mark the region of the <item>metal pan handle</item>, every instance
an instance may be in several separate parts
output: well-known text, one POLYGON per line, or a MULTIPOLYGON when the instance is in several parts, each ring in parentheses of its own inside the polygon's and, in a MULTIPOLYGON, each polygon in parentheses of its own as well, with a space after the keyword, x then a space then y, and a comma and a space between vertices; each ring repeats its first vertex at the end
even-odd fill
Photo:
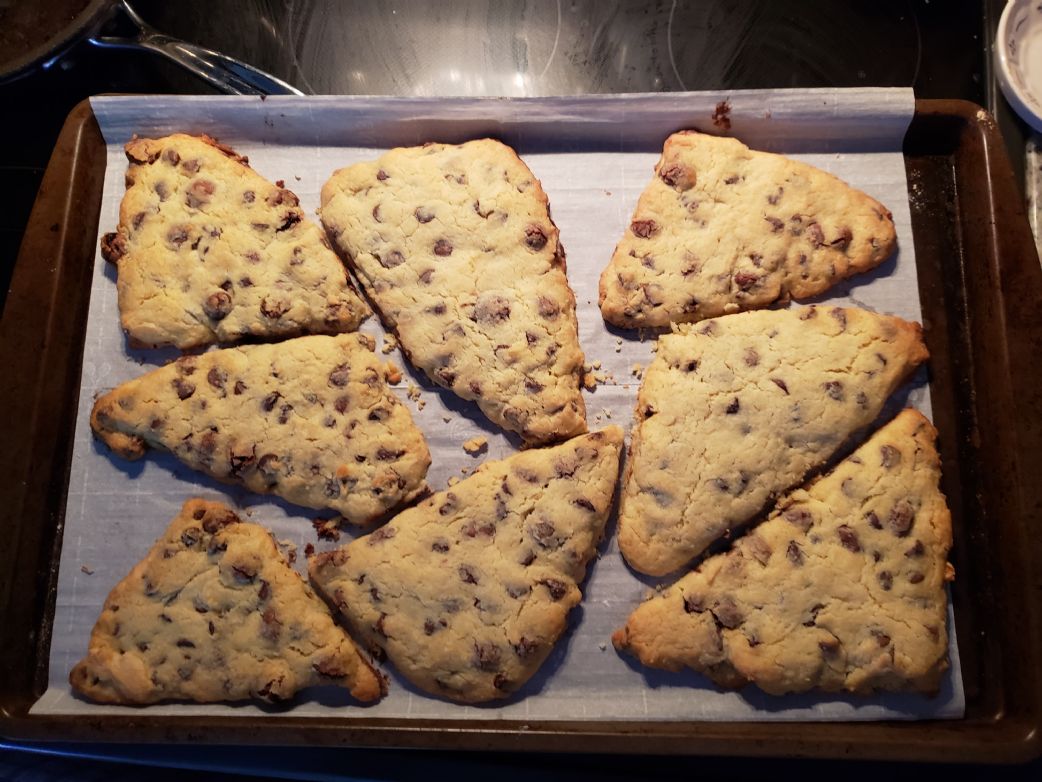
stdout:
POLYGON ((281 94, 304 95, 302 91, 284 81, 241 61, 223 54, 161 33, 150 26, 136 13, 127 0, 122 0, 120 5, 123 12, 137 28, 137 34, 132 37, 95 36, 89 39, 91 44, 103 48, 145 50, 157 53, 171 60, 223 92, 230 94, 255 95, 274 95, 281 94))

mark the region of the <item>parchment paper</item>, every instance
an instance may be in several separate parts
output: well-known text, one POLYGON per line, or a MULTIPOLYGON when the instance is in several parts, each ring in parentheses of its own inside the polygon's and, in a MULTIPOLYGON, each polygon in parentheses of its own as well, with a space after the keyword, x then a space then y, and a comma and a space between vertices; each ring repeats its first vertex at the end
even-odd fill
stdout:
MULTIPOLYGON (((650 362, 654 337, 605 328, 597 307, 597 281, 653 169, 666 135, 690 127, 735 135, 753 147, 783 152, 832 172, 884 202, 893 212, 901 251, 875 271, 838 287, 821 299, 921 319, 901 141, 914 109, 911 90, 818 90, 613 96, 518 100, 486 99, 115 97, 91 101, 109 148, 99 232, 115 230, 126 162, 121 146, 133 135, 209 132, 249 156, 252 167, 271 180, 283 179, 313 215, 321 186, 334 169, 375 157, 388 147, 432 140, 455 142, 491 134, 514 146, 544 185, 567 253, 568 277, 577 297, 580 338, 589 363, 599 362, 604 381, 586 397, 591 429, 614 422, 628 427, 639 381, 631 368, 650 362), (730 129, 713 126, 714 109, 728 98, 730 129)), ((960 717, 965 707, 953 626, 949 619, 952 668, 937 698, 895 694, 853 698, 818 695, 770 697, 753 688, 725 693, 694 673, 671 674, 644 669, 615 653, 609 638, 655 582, 638 577, 623 564, 614 540, 614 515, 568 632, 536 677, 509 701, 479 708, 450 704, 415 691, 387 665, 391 693, 377 705, 360 708, 331 686, 307 691, 292 704, 293 717, 338 715, 398 718, 732 720, 861 720, 960 717)), ((297 567, 304 570, 303 547, 310 541, 321 551, 335 544, 318 541, 309 520, 321 514, 211 481, 166 455, 153 453, 133 464, 114 457, 90 436, 88 411, 97 394, 172 358, 172 351, 129 351, 118 325, 114 272, 98 255, 95 262, 50 661, 50 687, 31 712, 86 714, 128 710, 90 704, 73 696, 66 681, 69 670, 86 651, 89 635, 108 592, 149 549, 187 497, 197 496, 229 502, 300 549, 297 567)), ((432 386, 395 352, 391 355, 406 373, 398 391, 428 438, 434 459, 427 479, 436 491, 484 459, 502 458, 516 451, 518 443, 490 426, 474 406, 432 386), (462 450, 463 441, 479 433, 489 437, 488 453, 474 459, 462 450), (411 384, 421 387, 422 409, 405 395, 411 384)), ((155 714, 240 714, 282 711, 255 704, 202 706, 174 704, 148 707, 155 714)), ((890 415, 907 401, 930 414, 924 372, 890 404, 890 415)), ((375 317, 363 329, 382 338, 383 331, 375 317)))

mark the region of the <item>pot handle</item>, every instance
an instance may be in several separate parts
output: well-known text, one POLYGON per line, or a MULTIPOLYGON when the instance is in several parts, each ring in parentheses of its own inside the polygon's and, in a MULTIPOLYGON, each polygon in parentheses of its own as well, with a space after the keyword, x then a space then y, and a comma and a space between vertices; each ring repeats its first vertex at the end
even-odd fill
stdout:
POLYGON ((92 45, 104 48, 144 50, 155 52, 175 62, 224 93, 247 95, 276 95, 281 94, 304 95, 302 91, 291 85, 244 62, 204 47, 165 35, 151 27, 136 13, 127 0, 122 0, 119 7, 137 28, 137 33, 132 37, 94 36, 88 40, 92 45))

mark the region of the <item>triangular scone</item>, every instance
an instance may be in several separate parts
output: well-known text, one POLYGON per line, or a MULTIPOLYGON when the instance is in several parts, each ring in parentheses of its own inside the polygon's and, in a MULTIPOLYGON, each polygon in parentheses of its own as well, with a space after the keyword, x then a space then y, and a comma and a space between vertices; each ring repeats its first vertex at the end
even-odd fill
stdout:
POLYGON ((540 183, 511 148, 487 138, 457 146, 433 144, 422 147, 393 149, 378 160, 338 170, 322 189, 321 219, 390 329, 394 329, 409 360, 435 382, 477 405, 493 422, 535 444, 559 440, 586 431, 585 408, 579 387, 583 355, 578 342, 574 298, 565 274, 564 253, 540 183))
POLYGON ((310 336, 279 343, 217 350, 178 360, 124 384, 98 398, 91 413, 91 426, 97 436, 123 458, 137 459, 150 447, 168 450, 187 465, 223 481, 241 484, 255 492, 275 494, 304 507, 333 509, 354 525, 369 523, 425 491, 430 455, 425 439, 406 408, 384 382, 384 367, 375 356, 371 337, 358 333, 333 336, 310 336))
POLYGON ((668 137, 651 182, 641 196, 630 224, 600 279, 600 304, 604 320, 621 327, 667 326, 670 322, 689 322, 764 306, 791 296, 798 299, 818 295, 841 280, 879 265, 897 246, 892 215, 883 205, 828 173, 777 154, 752 151, 737 140, 684 131, 668 137))
POLYGON ((653 575, 665 575, 688 563, 716 539, 760 513, 772 497, 800 483, 810 471, 824 464, 854 431, 873 422, 888 397, 927 355, 918 324, 857 309, 814 308, 753 312, 715 319, 659 339, 657 355, 645 373, 638 397, 629 464, 620 504, 619 547, 631 567, 653 575))
POLYGON ((619 427, 612 427, 545 449, 524 451, 503 461, 487 462, 472 476, 394 518, 387 526, 338 550, 318 555, 310 561, 310 575, 317 589, 333 602, 371 652, 385 654, 408 680, 432 694, 465 703, 504 698, 524 684, 542 664, 565 629, 569 611, 582 600, 579 585, 602 534, 612 501, 623 437, 619 427))
POLYGON ((347 280, 346 272, 319 227, 305 218, 294 193, 263 178, 247 166, 247 159, 209 138, 177 134, 158 139, 136 139, 125 145, 129 164, 117 231, 102 238, 102 255, 118 267, 117 291, 122 326, 133 344, 149 347, 172 345, 180 348, 235 341, 245 336, 281 338, 309 333, 336 333, 354 330, 370 311, 347 280))
POLYGON ((386 691, 385 683, 330 615, 325 605, 281 556, 269 532, 259 525, 243 522, 226 505, 194 499, 188 501, 147 555, 110 593, 90 638, 88 655, 72 669, 69 679, 74 690, 98 703, 145 704, 166 700, 209 702, 259 698, 271 701, 284 700, 306 686, 333 684, 346 687, 358 701, 374 701, 386 691))
POLYGON ((945 581, 954 575, 945 558, 951 544, 950 515, 939 487, 940 461, 934 446, 936 431, 920 413, 907 409, 828 475, 783 499, 768 520, 737 542, 729 552, 709 559, 670 588, 639 606, 612 638, 617 649, 632 652, 644 665, 671 670, 689 667, 706 674, 723 686, 739 686, 751 682, 772 695, 816 689, 831 691, 914 690, 935 693, 947 664, 945 581))

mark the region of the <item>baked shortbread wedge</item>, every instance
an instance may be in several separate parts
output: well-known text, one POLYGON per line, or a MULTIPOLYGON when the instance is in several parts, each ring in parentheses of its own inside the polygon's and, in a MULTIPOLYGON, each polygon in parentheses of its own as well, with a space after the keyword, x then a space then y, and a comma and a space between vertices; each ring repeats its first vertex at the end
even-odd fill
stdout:
POLYGON ((682 567, 719 537, 751 520, 775 496, 799 484, 810 471, 823 465, 852 433, 874 421, 889 396, 927 356, 918 324, 857 309, 815 308, 752 312, 714 319, 660 338, 657 354, 645 373, 638 397, 629 463, 620 503, 618 544, 629 565, 647 574, 664 575, 682 567))
POLYGON ((935 693, 947 667, 946 596, 944 582, 954 576, 946 557, 952 541, 950 515, 939 487, 940 461, 934 445, 936 431, 918 411, 905 410, 828 475, 783 499, 768 520, 737 542, 729 552, 707 559, 698 569, 638 607, 612 638, 617 649, 634 654, 644 665, 676 671, 688 666, 726 687, 738 687, 750 682, 769 693, 782 694, 815 689, 867 693, 876 690, 912 690, 935 693))
POLYGON ((574 297, 566 279, 564 254, 541 184, 511 148, 486 138, 457 146, 437 144, 392 150, 379 159, 338 170, 321 190, 321 219, 378 310, 386 326, 394 330, 409 360, 434 382, 477 404, 495 424, 517 433, 528 443, 548 443, 586 431, 585 408, 579 387, 583 355, 578 342, 574 297))
POLYGON ((602 534, 612 501, 623 437, 619 427, 611 427, 550 448, 524 451, 502 461, 486 462, 475 474, 396 517, 384 527, 340 549, 310 559, 310 575, 317 589, 335 604, 354 632, 373 653, 385 654, 409 681, 429 693, 459 702, 478 702, 507 697, 523 685, 539 668, 566 627, 568 612, 582 600, 579 585, 602 534))
POLYGON ((765 306, 790 297, 801 299, 820 294, 839 281, 879 265, 896 247, 896 235, 891 213, 877 201, 820 169, 776 154, 753 151, 735 139, 684 131, 668 137, 652 180, 640 198, 631 221, 600 281, 600 304, 604 320, 621 327, 661 327, 673 322, 690 322, 765 306))
POLYGON ((158 139, 134 139, 125 146, 129 164, 117 231, 102 237, 102 256, 118 265, 117 293, 122 327, 133 344, 148 347, 171 345, 181 348, 236 341, 243 337, 282 338, 310 333, 337 333, 354 330, 370 311, 347 280, 346 272, 318 225, 305 219, 296 196, 280 183, 273 184, 249 168, 247 159, 210 138, 177 134, 158 139))
POLYGON ((209 702, 251 699, 285 700, 304 687, 332 684, 347 688, 358 701, 374 701, 386 691, 385 682, 331 617, 325 605, 281 556, 269 532, 259 525, 242 521, 226 505, 194 499, 188 501, 147 555, 110 593, 90 638, 88 655, 70 671, 72 689, 98 703, 148 704, 166 700, 209 702))
POLYGON ((376 358, 371 337, 358 333, 333 336, 307 336, 280 343, 229 348, 182 358, 122 385, 96 399, 90 422, 95 434, 124 459, 137 459, 150 447, 169 451, 189 466, 223 481, 240 484, 255 492, 275 494, 301 506, 336 510, 350 523, 367 524, 423 493, 430 455, 426 441, 407 409, 384 383, 384 366, 376 358))

